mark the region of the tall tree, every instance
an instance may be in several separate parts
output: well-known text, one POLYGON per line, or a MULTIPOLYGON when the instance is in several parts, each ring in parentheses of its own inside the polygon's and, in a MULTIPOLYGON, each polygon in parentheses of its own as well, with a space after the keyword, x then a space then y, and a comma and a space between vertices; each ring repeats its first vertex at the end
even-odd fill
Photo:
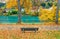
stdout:
POLYGON ((18 8, 18 23, 21 23, 21 11, 20 0, 17 0, 18 8))
POLYGON ((21 15, 22 17, 21 10, 23 6, 24 8, 26 13, 29 13, 32 7, 32 5, 31 0, 9 0, 6 4, 6 8, 11 9, 9 8, 16 7, 17 7, 18 11, 18 22, 22 23, 21 22, 21 15))
POLYGON ((60 0, 58 0, 57 5, 56 17, 56 24, 58 24, 58 20, 59 16, 58 16, 60 4, 60 0))

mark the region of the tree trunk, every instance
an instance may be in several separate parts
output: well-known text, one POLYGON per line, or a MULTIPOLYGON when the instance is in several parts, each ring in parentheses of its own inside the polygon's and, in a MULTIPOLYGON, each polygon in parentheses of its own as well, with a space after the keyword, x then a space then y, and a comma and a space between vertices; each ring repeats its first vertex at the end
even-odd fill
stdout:
POLYGON ((18 8, 18 23, 21 23, 21 11, 20 0, 17 0, 18 8))
POLYGON ((58 14, 59 12, 60 0, 58 0, 57 5, 56 17, 56 24, 58 24, 58 14))

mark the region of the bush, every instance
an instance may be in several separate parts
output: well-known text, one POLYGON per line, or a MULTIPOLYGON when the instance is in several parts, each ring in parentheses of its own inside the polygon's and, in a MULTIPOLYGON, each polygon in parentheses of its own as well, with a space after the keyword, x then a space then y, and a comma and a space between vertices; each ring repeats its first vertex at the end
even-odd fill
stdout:
POLYGON ((46 3, 42 2, 44 3, 41 3, 41 6, 44 7, 46 6, 46 3))
POLYGON ((14 10, 6 12, 8 13, 8 16, 11 15, 17 14, 18 11, 14 10))
POLYGON ((51 7, 48 5, 46 5, 45 8, 47 8, 47 9, 51 7))
POLYGON ((53 3, 54 2, 48 2, 47 5, 51 7, 52 7, 53 3))
POLYGON ((25 11, 20 13, 22 13, 22 15, 26 15, 26 12, 25 11))
POLYGON ((54 2, 54 5, 57 6, 57 2, 54 2))
POLYGON ((10 11, 6 12, 8 13, 7 16, 11 15, 11 12, 10 11))
POLYGON ((41 6, 44 8, 48 8, 52 7, 53 3, 51 2, 45 2, 41 3, 41 6))
POLYGON ((39 16, 39 12, 30 12, 30 14, 28 15, 35 16, 39 16))
POLYGON ((18 11, 13 10, 11 14, 17 14, 18 11))
POLYGON ((35 16, 39 16, 39 12, 35 12, 35 16))

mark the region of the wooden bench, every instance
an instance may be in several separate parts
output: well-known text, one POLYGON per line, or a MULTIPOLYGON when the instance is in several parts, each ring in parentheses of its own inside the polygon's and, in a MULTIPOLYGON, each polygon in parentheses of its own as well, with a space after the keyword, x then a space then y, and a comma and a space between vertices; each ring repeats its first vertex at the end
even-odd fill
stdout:
POLYGON ((38 28, 21 28, 21 31, 25 32, 26 31, 36 31, 34 32, 38 31, 38 28))

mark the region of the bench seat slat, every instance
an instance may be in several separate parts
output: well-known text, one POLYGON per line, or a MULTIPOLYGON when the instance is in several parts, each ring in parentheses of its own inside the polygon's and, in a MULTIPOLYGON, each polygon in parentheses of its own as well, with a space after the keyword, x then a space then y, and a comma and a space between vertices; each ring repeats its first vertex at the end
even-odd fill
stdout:
POLYGON ((34 32, 38 31, 38 28, 21 28, 21 31, 36 31, 34 32))

